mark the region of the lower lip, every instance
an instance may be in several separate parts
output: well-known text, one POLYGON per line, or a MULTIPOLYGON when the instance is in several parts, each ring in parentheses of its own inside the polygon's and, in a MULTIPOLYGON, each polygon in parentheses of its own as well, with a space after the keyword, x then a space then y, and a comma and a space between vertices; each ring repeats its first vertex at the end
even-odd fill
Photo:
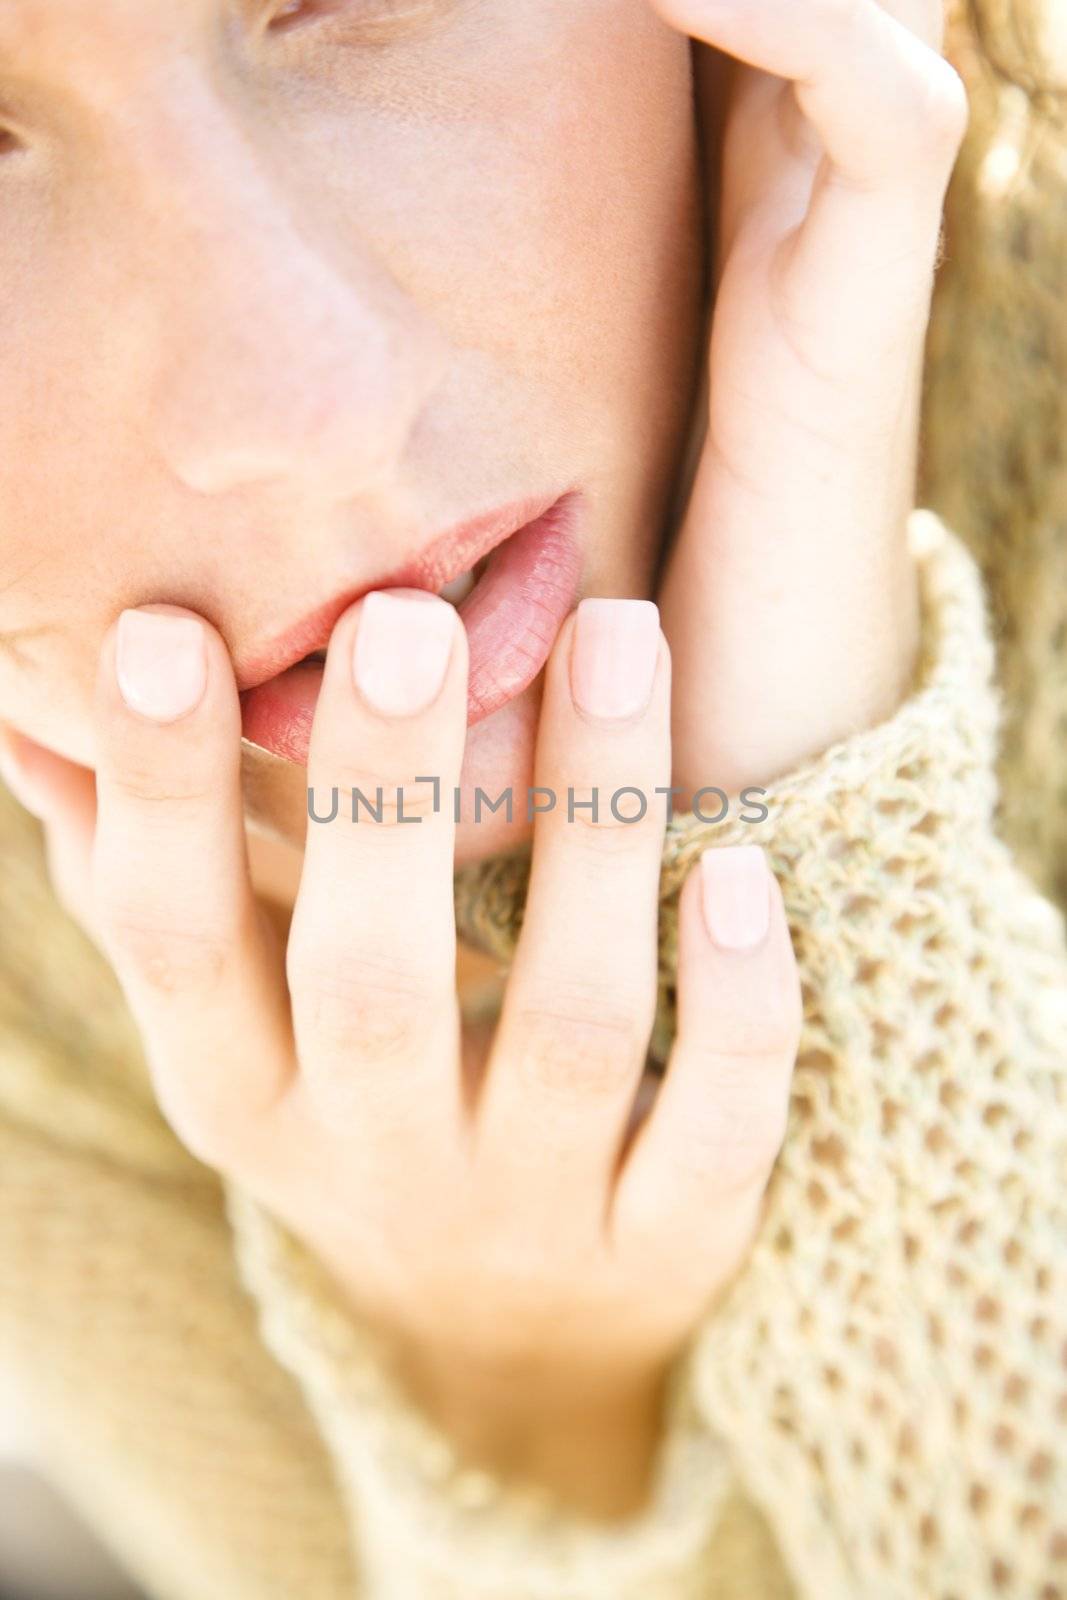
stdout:
MULTIPOLYGON (((473 726, 521 694, 543 669, 563 621, 575 605, 582 561, 577 537, 578 497, 570 494, 493 550, 483 576, 457 609, 467 631, 469 658, 467 726, 473 726)), ((241 695, 243 738, 284 759, 307 765, 314 714, 322 684, 323 663, 305 661, 241 695)))

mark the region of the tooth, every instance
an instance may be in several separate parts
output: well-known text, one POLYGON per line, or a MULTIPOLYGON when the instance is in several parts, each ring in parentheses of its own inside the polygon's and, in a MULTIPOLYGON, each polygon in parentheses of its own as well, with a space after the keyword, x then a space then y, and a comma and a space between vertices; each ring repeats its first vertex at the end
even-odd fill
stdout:
POLYGON ((472 590, 476 581, 473 571, 468 571, 446 584, 439 592, 439 596, 458 606, 472 590))

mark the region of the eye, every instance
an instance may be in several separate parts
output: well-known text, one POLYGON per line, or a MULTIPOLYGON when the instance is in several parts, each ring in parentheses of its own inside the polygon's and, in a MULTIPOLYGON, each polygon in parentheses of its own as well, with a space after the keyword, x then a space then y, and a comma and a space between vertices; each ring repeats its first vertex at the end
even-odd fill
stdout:
POLYGON ((272 8, 268 25, 271 32, 283 32, 343 14, 349 16, 356 25, 370 34, 426 20, 428 15, 442 9, 440 0, 282 0, 272 8))
POLYGON ((270 20, 270 28, 277 30, 283 30, 301 17, 309 8, 305 0, 288 0, 273 14, 270 20))
POLYGON ((275 7, 271 15, 269 26, 271 30, 279 32, 306 24, 339 12, 346 5, 346 0, 282 0, 281 4, 275 7))

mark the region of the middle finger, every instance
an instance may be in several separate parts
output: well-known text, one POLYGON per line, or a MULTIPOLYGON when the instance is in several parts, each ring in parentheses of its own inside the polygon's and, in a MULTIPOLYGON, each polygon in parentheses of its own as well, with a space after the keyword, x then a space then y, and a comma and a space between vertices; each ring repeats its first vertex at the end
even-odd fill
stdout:
POLYGON ((670 662, 655 603, 643 599, 586 599, 563 628, 547 669, 536 761, 539 804, 555 803, 535 818, 532 867, 523 923, 479 1105, 476 1143, 481 1167, 496 1194, 509 1206, 534 1205, 544 1227, 553 1228, 553 1213, 573 1219, 576 1208, 602 1216, 609 1180, 646 1056, 656 997, 656 938, 660 865, 666 818, 666 796, 655 791, 670 784, 670 662))

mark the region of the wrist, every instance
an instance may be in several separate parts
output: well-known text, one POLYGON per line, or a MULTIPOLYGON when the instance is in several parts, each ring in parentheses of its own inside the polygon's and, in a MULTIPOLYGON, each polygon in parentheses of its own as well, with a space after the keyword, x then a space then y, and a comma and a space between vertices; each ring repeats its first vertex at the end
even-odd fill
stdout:
POLYGON ((540 1489, 578 1515, 607 1521, 637 1515, 648 1500, 662 1428, 666 1379, 665 1368, 611 1379, 497 1373, 443 1364, 428 1356, 408 1356, 399 1373, 413 1400, 468 1462, 507 1483, 540 1489))

